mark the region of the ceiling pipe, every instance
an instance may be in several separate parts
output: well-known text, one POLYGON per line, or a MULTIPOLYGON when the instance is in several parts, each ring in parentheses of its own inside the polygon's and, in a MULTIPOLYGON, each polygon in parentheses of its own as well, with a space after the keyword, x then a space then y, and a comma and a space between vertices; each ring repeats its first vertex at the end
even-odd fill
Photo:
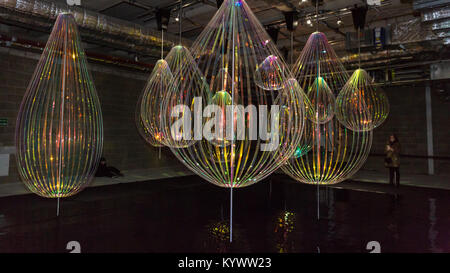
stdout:
MULTIPOLYGON (((101 14, 97 12, 78 7, 71 7, 65 4, 50 2, 42 0, 0 0, 0 19, 2 22, 32 29, 42 29, 49 32, 58 14, 62 12, 71 12, 73 15, 80 30, 82 37, 92 41, 97 41, 106 46, 123 50, 130 52, 136 52, 142 55, 156 56, 160 55, 161 38, 161 33, 138 24, 132 23, 122 20, 101 14)), ((179 38, 174 35, 166 34, 164 41, 164 45, 166 52, 173 46, 179 43, 179 38)), ((189 46, 191 42, 183 39, 183 43, 189 46)))

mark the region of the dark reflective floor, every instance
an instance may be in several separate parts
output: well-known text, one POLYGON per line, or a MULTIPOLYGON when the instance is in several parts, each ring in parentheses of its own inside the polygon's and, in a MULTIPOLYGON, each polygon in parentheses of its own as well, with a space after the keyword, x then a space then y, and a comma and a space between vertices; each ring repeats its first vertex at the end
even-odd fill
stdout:
POLYGON ((369 241, 379 241, 382 252, 450 252, 450 236, 449 191, 407 187, 396 190, 386 185, 377 185, 355 182, 345 182, 336 186, 348 189, 320 187, 320 220, 317 220, 317 187, 295 183, 282 174, 274 176, 253 186, 234 191, 233 244, 228 243, 229 190, 216 187, 195 176, 172 179, 89 188, 78 195, 61 201, 61 216, 56 218, 56 200, 44 199, 34 195, 0 198, 0 252, 68 252, 65 245, 70 241, 79 241, 82 252, 329 252, 368 252, 365 247, 369 241))

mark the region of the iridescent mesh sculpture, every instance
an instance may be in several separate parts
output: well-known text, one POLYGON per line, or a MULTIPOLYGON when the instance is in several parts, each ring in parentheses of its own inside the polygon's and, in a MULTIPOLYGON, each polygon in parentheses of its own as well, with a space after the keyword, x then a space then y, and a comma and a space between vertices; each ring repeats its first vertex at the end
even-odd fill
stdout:
POLYGON ((165 60, 161 59, 157 61, 157 62, 138 101, 136 113, 137 113, 136 119, 138 130, 143 138, 152 146, 159 147, 166 145, 166 138, 161 129, 161 119, 162 101, 168 86, 173 79, 173 76, 168 64, 165 60))
POLYGON ((305 126, 305 135, 312 134, 312 144, 309 151, 298 157, 293 156, 288 162, 281 167, 283 171, 299 182, 314 184, 335 184, 348 178, 358 170, 365 161, 370 151, 372 140, 372 132, 361 132, 351 131, 344 127, 334 115, 335 97, 346 83, 348 76, 342 64, 329 44, 324 34, 319 32, 314 32, 309 38, 296 63, 295 68, 296 78, 304 90, 308 90, 308 97, 310 98, 314 114, 311 119, 309 114, 305 126))
POLYGON ((341 91, 336 101, 336 115, 340 122, 347 128, 354 131, 370 131, 382 124, 388 116, 389 110, 389 103, 386 95, 381 89, 377 89, 374 84, 372 79, 365 70, 361 69, 360 38, 360 30, 361 26, 357 26, 358 44, 359 67, 352 75, 341 91))
POLYGON ((306 93, 311 102, 315 115, 309 119, 322 124, 331 120, 334 116, 335 95, 339 92, 345 84, 348 78, 348 74, 323 33, 317 31, 311 34, 306 44, 293 68, 293 72, 301 87, 306 93))
POLYGON ((59 15, 22 101, 17 120, 16 133, 17 163, 20 175, 25 184, 32 192, 44 197, 56 198, 74 195, 88 185, 96 170, 102 152, 103 134, 102 116, 100 105, 92 79, 87 67, 87 60, 83 49, 74 18, 71 14, 64 13, 59 15))
POLYGON ((286 72, 284 71, 286 68, 284 63, 280 61, 279 57, 273 55, 269 55, 259 64, 256 70, 255 77, 255 82, 260 88, 268 90, 278 90, 284 88, 285 83, 286 79, 284 77, 286 72))
POLYGON ((188 138, 182 137, 187 135, 194 136, 194 132, 195 128, 194 120, 190 114, 195 112, 194 105, 194 98, 204 96, 209 102, 212 98, 209 88, 209 86, 188 49, 181 45, 173 47, 166 58, 169 65, 173 70, 173 74, 176 75, 167 88, 162 106, 162 119, 163 117, 162 129, 166 137, 165 145, 174 148, 185 148, 191 146, 198 140, 194 137, 188 138), (186 126, 182 126, 176 134, 172 134, 171 127, 178 118, 176 115, 172 115, 172 111, 176 105, 182 105, 187 106, 179 110, 179 114, 185 118, 186 126))
MULTIPOLYGON (((163 108, 162 101, 168 89, 169 84, 173 82, 173 73, 181 69, 183 64, 189 67, 189 62, 193 61, 188 49, 181 44, 181 38, 182 12, 183 4, 180 0, 180 11, 179 22, 180 30, 179 34, 180 40, 180 44, 173 47, 164 61, 163 56, 163 29, 162 31, 161 58, 157 63, 139 100, 136 112, 136 120, 139 132, 151 145, 158 147, 164 146, 181 147, 186 147, 192 145, 195 141, 191 140, 183 141, 176 141, 168 135, 163 133, 162 122, 163 108)), ((189 74, 186 78, 180 80, 197 80, 196 76, 189 77, 191 73, 186 73, 189 74)), ((176 88, 171 91, 177 93, 176 88)))
POLYGON ((358 68, 352 75, 339 94, 336 101, 336 115, 340 122, 347 128, 354 131, 369 131, 374 129, 383 123, 389 114, 389 104, 388 99, 384 91, 375 86, 372 79, 365 70, 358 68))
POLYGON ((183 132, 191 132, 190 136, 197 141, 186 148, 171 148, 172 152, 191 170, 213 184, 223 187, 234 188, 249 186, 268 176, 291 157, 301 138, 304 120, 304 103, 300 93, 299 86, 286 83, 292 76, 278 50, 266 32, 245 2, 240 0, 226 0, 194 43, 191 49, 193 60, 183 61, 181 69, 174 75, 175 79, 170 87, 164 100, 165 133, 174 136, 174 140, 185 136, 182 132, 174 129, 174 123, 184 119, 184 125, 183 132))

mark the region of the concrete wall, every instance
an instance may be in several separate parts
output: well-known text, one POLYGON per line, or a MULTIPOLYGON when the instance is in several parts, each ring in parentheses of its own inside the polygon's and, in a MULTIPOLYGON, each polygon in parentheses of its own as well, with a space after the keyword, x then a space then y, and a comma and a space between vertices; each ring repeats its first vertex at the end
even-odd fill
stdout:
MULTIPOLYGON (((156 171, 175 165, 179 167, 181 165, 167 148, 163 149, 161 159, 158 159, 158 149, 148 146, 137 132, 134 121, 134 116, 137 99, 144 85, 148 75, 146 73, 132 72, 116 67, 96 64, 90 64, 92 75, 100 100, 103 113, 104 125, 104 146, 103 153, 109 164, 123 170, 132 170, 152 168, 156 171)), ((0 128, 0 147, 14 146, 14 137, 15 123, 18 109, 39 57, 39 54, 26 53, 19 51, 0 48, 0 118, 8 118, 8 126, 0 128)), ((14 154, 11 154, 9 162, 9 176, 0 176, 0 183, 17 183, 21 180, 18 175, 14 154)))
MULTIPOLYGON (((401 143, 402 149, 402 154, 414 156, 427 156, 427 123, 426 119, 425 84, 418 84, 418 85, 390 87, 385 89, 390 101, 390 114, 386 121, 379 128, 375 129, 373 143, 371 152, 377 154, 383 154, 388 137, 391 133, 395 133, 398 137, 401 143)), ((432 107, 434 156, 450 157, 450 103, 444 101, 432 86, 431 91, 432 107)), ((401 161, 401 168, 404 173, 421 174, 426 174, 428 170, 428 166, 427 159, 402 156, 401 161)), ((383 157, 371 156, 365 164, 364 169, 380 170, 384 169, 383 157)), ((434 160, 435 168, 435 174, 450 174, 450 160, 434 160)))

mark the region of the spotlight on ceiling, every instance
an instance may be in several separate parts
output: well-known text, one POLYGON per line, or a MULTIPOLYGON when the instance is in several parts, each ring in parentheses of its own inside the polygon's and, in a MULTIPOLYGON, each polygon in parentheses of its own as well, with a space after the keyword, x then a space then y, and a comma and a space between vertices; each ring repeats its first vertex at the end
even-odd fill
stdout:
POLYGON ((343 23, 344 22, 340 19, 342 18, 338 18, 337 23, 337 25, 341 26, 343 23))
POLYGON ((175 17, 175 21, 178 22, 179 21, 179 17, 175 17))
POLYGON ((306 23, 310 26, 312 26, 312 21, 309 19, 307 19, 306 23))

